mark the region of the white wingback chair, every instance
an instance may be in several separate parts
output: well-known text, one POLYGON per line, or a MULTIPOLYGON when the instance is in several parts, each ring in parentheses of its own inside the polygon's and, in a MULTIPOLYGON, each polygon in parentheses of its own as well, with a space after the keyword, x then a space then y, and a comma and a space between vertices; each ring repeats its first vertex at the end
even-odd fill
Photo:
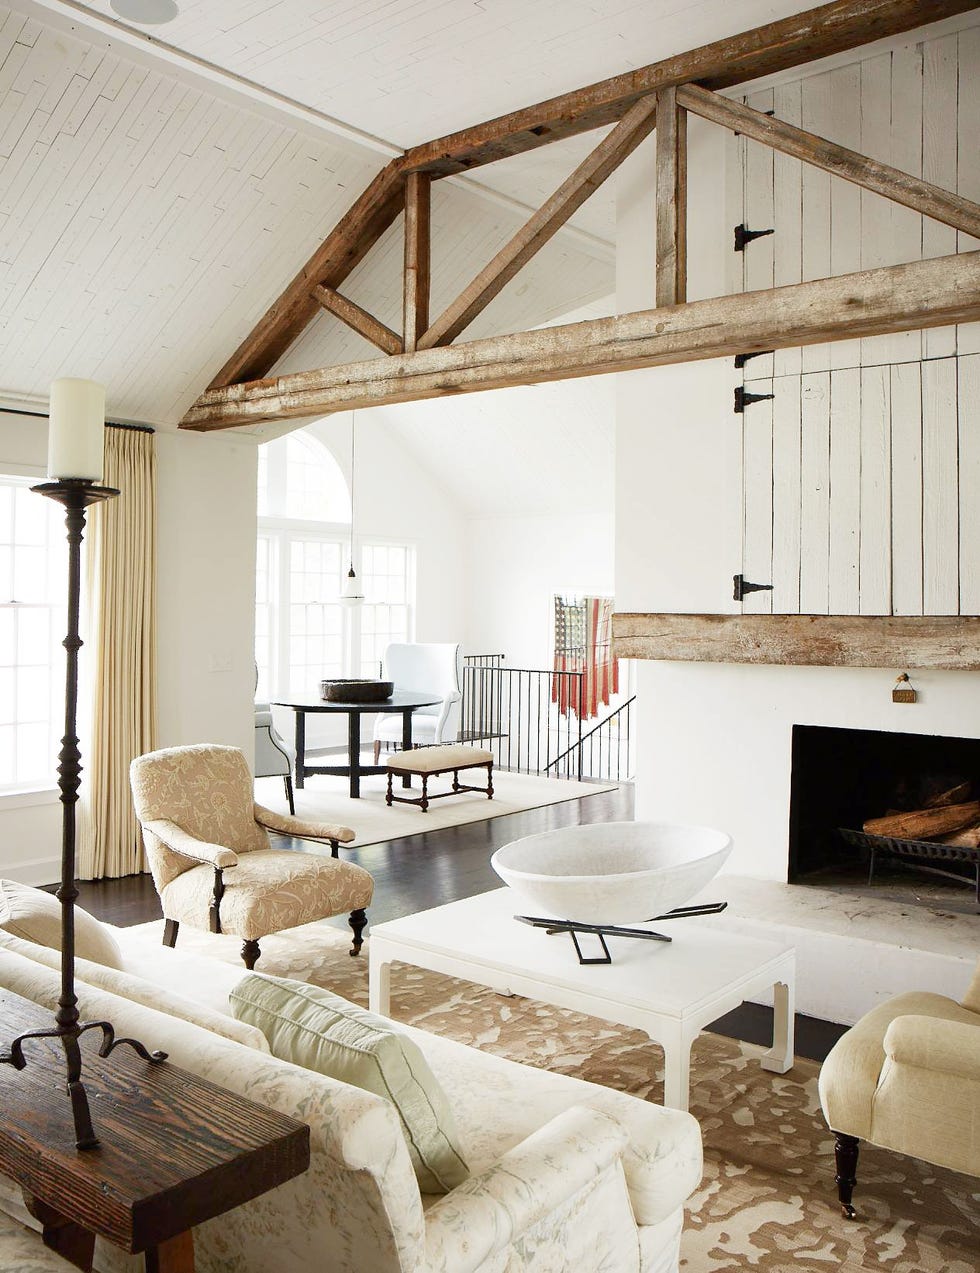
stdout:
POLYGON ((269 703, 255 702, 255 740, 254 773, 255 778, 275 776, 283 776, 287 802, 290 814, 295 816, 295 808, 292 773, 296 758, 295 748, 285 740, 277 730, 269 703))
MULTIPOLYGON (((417 709, 412 715, 412 744, 429 744, 456 741, 460 726, 463 667, 461 646, 457 643, 393 643, 388 646, 384 658, 385 673, 398 691, 423 693, 442 696, 440 703, 417 709)), ((376 720, 373 734, 375 763, 379 760, 381 743, 402 744, 402 719, 400 715, 381 715, 376 720)))

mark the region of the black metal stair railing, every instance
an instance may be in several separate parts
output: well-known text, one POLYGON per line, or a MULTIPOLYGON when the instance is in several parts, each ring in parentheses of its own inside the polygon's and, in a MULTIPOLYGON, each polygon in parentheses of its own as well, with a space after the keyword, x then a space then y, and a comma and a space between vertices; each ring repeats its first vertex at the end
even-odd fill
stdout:
POLYGON ((475 655, 464 658, 460 741, 491 750, 496 767, 517 772, 580 780, 590 778, 621 780, 630 774, 630 700, 586 733, 583 723, 585 687, 585 673, 503 667, 503 655, 475 655))
POLYGON ((636 698, 635 694, 608 715, 552 761, 548 764, 548 772, 557 777, 615 781, 629 780, 633 777, 632 760, 631 708, 636 698))

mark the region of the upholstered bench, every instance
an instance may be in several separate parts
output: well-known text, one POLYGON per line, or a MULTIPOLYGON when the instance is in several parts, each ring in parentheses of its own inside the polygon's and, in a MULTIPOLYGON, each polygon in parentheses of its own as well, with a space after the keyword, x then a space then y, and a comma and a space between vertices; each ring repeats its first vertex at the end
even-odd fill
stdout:
POLYGON ((469 791, 484 792, 489 800, 493 798, 492 768, 493 758, 492 752, 466 745, 448 744, 417 748, 392 754, 387 760, 388 776, 386 802, 389 807, 395 802, 419 805, 425 813, 430 800, 469 791), (393 780, 396 775, 422 777, 421 797, 396 796, 393 791, 393 780), (427 787, 429 777, 452 772, 453 776, 452 790, 430 796, 427 787), (487 772, 487 784, 485 788, 459 783, 459 773, 467 770, 485 768, 487 772))

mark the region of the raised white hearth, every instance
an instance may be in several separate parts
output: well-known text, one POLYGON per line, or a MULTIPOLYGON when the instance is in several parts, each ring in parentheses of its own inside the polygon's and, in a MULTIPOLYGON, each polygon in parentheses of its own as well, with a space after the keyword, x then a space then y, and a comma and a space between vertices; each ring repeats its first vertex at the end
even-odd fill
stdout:
POLYGON ((849 896, 840 892, 721 874, 694 901, 729 901, 725 914, 698 921, 721 930, 792 945, 797 952, 797 1012, 850 1025, 875 1005, 911 988, 962 998, 977 962, 980 916, 946 914, 885 899, 849 896))
POLYGON ((912 987, 959 995, 965 988, 980 948, 980 915, 947 915, 895 901, 787 884, 793 728, 796 724, 980 738, 980 678, 975 673, 897 668, 880 669, 640 661, 637 665, 641 771, 638 775, 636 818, 691 822, 718 827, 734 837, 734 850, 725 868, 699 900, 730 900, 730 911, 713 922, 795 945, 798 952, 798 1011, 850 1024, 880 1000, 912 987), (895 704, 890 696, 897 674, 908 669, 919 698, 915 704, 895 704))

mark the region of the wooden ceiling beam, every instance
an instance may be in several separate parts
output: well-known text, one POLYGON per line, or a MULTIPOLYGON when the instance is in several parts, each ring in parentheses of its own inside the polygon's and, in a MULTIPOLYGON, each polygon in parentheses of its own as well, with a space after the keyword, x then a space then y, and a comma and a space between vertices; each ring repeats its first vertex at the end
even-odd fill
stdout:
POLYGON ((360 306, 335 290, 318 284, 313 290, 314 297, 323 308, 337 317, 353 330, 387 354, 396 354, 404 352, 404 345, 401 337, 360 306))
POLYGON ((404 205, 404 180, 399 160, 392 160, 372 181, 212 380, 208 390, 265 376, 320 310, 320 303, 314 295, 314 288, 319 284, 336 290, 396 219, 404 205))
POLYGON ((658 307, 680 303, 686 301, 687 259, 686 239, 687 175, 686 113, 678 107, 677 89, 667 88, 657 95, 656 202, 656 301, 658 307))
POLYGON ((599 82, 409 149, 402 160, 406 171, 426 171, 437 177, 464 171, 617 121, 638 99, 666 88, 693 82, 717 90, 782 71, 975 9, 978 0, 836 0, 832 2, 599 82))
MULTIPOLYGON (((265 376, 320 309, 312 290, 318 285, 336 290, 395 220, 404 206, 406 176, 422 172, 434 178, 460 172, 618 121, 645 96, 693 82, 713 91, 794 67, 980 7, 977 0, 834 0, 827 4, 574 91, 413 148, 389 163, 370 184, 211 381, 208 390, 265 376)), ((416 329, 421 308, 416 304, 416 329)))
POLYGON ((691 85, 677 90, 677 101, 686 109, 700 116, 884 197, 972 236, 980 239, 980 205, 909 174, 710 91, 691 85))
POLYGON ((406 179, 405 206, 403 317, 404 347, 407 352, 415 351, 419 339, 428 326, 431 270, 431 177, 424 173, 410 173, 406 179))
POLYGON ((425 349, 448 344, 476 318, 530 259, 539 251, 650 132, 656 123, 656 98, 639 101, 562 184, 540 209, 532 216, 420 338, 416 348, 425 349))
POLYGON ((184 417, 181 428, 206 431, 276 419, 293 418, 682 362, 937 326, 980 319, 980 251, 748 293, 717 297, 664 308, 502 336, 446 347, 230 386, 205 393, 184 417))

